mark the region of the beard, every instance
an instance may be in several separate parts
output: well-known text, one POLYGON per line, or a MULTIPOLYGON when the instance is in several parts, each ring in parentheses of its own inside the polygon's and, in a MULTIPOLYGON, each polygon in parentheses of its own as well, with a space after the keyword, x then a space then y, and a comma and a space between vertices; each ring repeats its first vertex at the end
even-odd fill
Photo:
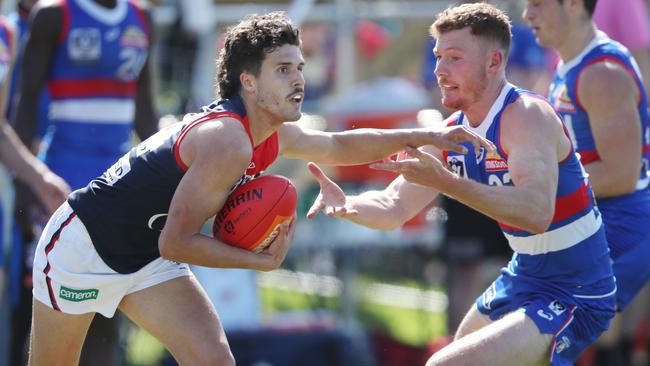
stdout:
POLYGON ((296 109, 286 100, 279 96, 268 93, 259 93, 256 99, 257 105, 265 114, 274 116, 274 119, 280 120, 283 122, 294 122, 299 120, 302 116, 301 108, 296 109))
POLYGON ((457 98, 453 100, 450 100, 443 95, 442 104, 446 107, 455 110, 465 110, 481 98, 487 88, 487 73, 482 70, 475 75, 475 77, 466 79, 472 81, 463 89, 469 89, 469 97, 465 97, 459 94, 457 98))

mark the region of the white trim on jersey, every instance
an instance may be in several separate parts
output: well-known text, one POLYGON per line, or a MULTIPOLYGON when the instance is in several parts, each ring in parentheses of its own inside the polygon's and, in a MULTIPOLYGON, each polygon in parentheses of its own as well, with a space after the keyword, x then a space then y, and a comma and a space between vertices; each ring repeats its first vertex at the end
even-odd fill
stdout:
POLYGON ((601 215, 596 215, 593 209, 582 217, 566 225, 556 229, 539 234, 526 237, 519 237, 504 233, 512 249, 518 253, 532 255, 536 255, 559 251, 569 248, 588 238, 598 231, 602 224, 602 219, 601 215))
POLYGON ((649 177, 646 173, 646 176, 638 180, 636 185, 636 189, 637 191, 647 189, 650 184, 650 175, 649 177))
POLYGON ((81 123, 114 124, 132 124, 135 114, 135 102, 131 99, 103 98, 92 98, 88 99, 69 99, 54 101, 50 102, 49 116, 53 121, 62 120, 81 123))
POLYGON ((123 21, 127 13, 128 8, 128 4, 126 0, 118 0, 116 6, 111 9, 102 6, 91 0, 76 0, 77 5, 81 8, 89 15, 98 21, 110 26, 114 26, 123 21))
POLYGON ((596 299, 609 297, 614 295, 617 291, 617 286, 614 286, 614 289, 611 291, 605 294, 597 295, 579 295, 573 294, 572 296, 577 298, 590 299, 596 299))

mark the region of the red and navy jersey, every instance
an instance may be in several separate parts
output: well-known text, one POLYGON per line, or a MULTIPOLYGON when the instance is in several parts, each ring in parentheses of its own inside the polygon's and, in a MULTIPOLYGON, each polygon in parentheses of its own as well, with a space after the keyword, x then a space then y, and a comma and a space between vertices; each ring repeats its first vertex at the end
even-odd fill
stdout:
MULTIPOLYGON (((174 124, 158 132, 132 149, 103 174, 89 183, 86 187, 73 192, 67 200, 86 227, 97 251, 106 264, 119 273, 133 273, 151 261, 159 257, 158 239, 166 219, 172 198, 178 185, 188 168, 182 161, 179 154, 180 145, 189 130, 204 122, 225 117, 236 119, 244 126, 252 144, 247 115, 241 99, 237 97, 232 99, 222 99, 205 108, 201 113, 187 114, 182 122, 174 124)), ((240 180, 234 183, 232 189, 255 176, 260 175, 278 156, 278 136, 276 132, 254 148, 249 167, 243 172, 240 180)))
MULTIPOLYGON (((587 284, 611 277, 611 268, 608 249, 600 214, 595 206, 587 176, 575 153, 571 151, 558 165, 558 182, 555 200, 555 212, 550 226, 546 232, 537 234, 502 223, 498 223, 515 254, 512 261, 517 274, 567 283, 587 284)), ((506 107, 520 98, 544 98, 508 83, 503 89, 484 120, 478 127, 472 127, 463 113, 458 113, 450 124, 463 125, 491 141, 497 146, 497 152, 488 154, 483 147, 478 157, 470 147, 465 155, 449 151, 442 153, 450 168, 460 176, 490 185, 501 186, 513 186, 508 166, 508 154, 501 148, 500 139, 501 116, 506 107)))
POLYGON ((647 102, 647 98, 636 62, 628 50, 621 44, 612 40, 604 33, 599 31, 597 35, 583 51, 572 60, 565 63, 560 62, 557 66, 549 94, 549 99, 556 111, 560 114, 583 164, 587 164, 600 159, 590 126, 588 115, 579 98, 577 93, 580 74, 587 67, 595 63, 607 61, 617 63, 626 69, 636 82, 639 92, 639 99, 637 103, 637 110, 640 117, 641 129, 642 150, 637 158, 640 162, 640 173, 637 185, 637 190, 646 189, 650 181, 650 177, 648 164, 649 140, 647 102))
POLYGON ((113 161, 130 149, 130 135, 132 131, 135 113, 136 84, 148 56, 150 41, 150 27, 142 9, 131 0, 118 0, 114 8, 108 9, 90 0, 60 0, 63 17, 63 24, 48 77, 48 89, 51 98, 49 117, 57 126, 50 145, 52 149, 70 149, 75 154, 94 155, 101 159, 107 156, 113 161))

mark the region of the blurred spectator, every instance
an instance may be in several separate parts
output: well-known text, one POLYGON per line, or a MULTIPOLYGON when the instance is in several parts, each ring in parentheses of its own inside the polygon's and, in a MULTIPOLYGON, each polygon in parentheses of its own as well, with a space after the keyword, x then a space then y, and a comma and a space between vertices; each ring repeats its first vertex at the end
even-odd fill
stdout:
POLYGON ((359 56, 360 55, 362 59, 370 59, 377 55, 381 51, 388 46, 390 39, 388 32, 381 26, 373 21, 361 19, 357 21, 355 29, 355 34, 358 45, 359 56))
POLYGON ((650 92, 650 22, 648 12, 648 4, 643 0, 626 0, 623 7, 620 1, 614 0, 598 0, 596 6, 593 19, 598 27, 606 33, 613 39, 618 41, 629 49, 638 63, 644 82, 646 93, 650 92))
POLYGON ((325 95, 330 92, 333 86, 335 78, 335 74, 336 48, 334 36, 330 24, 322 22, 309 22, 302 25, 300 29, 302 42, 301 46, 306 65, 303 72, 305 80, 305 98, 303 110, 308 113, 317 110, 317 102, 325 95))
POLYGON ((554 62, 554 55, 547 49, 543 48, 537 44, 534 33, 525 23, 521 16, 523 12, 523 2, 516 0, 508 0, 508 5, 507 10, 512 22, 512 40, 508 57, 508 62, 506 70, 508 80, 513 83, 544 96, 547 92, 551 79, 554 62))

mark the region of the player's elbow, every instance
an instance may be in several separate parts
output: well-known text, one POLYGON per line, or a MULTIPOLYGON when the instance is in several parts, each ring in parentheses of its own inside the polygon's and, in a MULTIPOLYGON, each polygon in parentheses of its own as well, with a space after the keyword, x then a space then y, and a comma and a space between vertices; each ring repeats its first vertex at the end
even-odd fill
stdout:
POLYGON ((540 234, 546 232, 549 228, 552 222, 553 216, 553 208, 551 204, 550 207, 538 207, 538 209, 531 211, 527 216, 528 220, 525 229, 530 232, 536 234, 540 234))
POLYGON ((608 196, 615 196, 628 194, 632 193, 637 189, 637 185, 639 178, 639 168, 629 169, 625 174, 621 174, 621 178, 615 180, 614 189, 611 191, 615 191, 613 193, 608 196))
POLYGON ((179 260, 179 256, 182 252, 178 243, 179 241, 173 239, 163 230, 159 238, 158 245, 159 253, 162 258, 168 260, 177 261, 179 260))

